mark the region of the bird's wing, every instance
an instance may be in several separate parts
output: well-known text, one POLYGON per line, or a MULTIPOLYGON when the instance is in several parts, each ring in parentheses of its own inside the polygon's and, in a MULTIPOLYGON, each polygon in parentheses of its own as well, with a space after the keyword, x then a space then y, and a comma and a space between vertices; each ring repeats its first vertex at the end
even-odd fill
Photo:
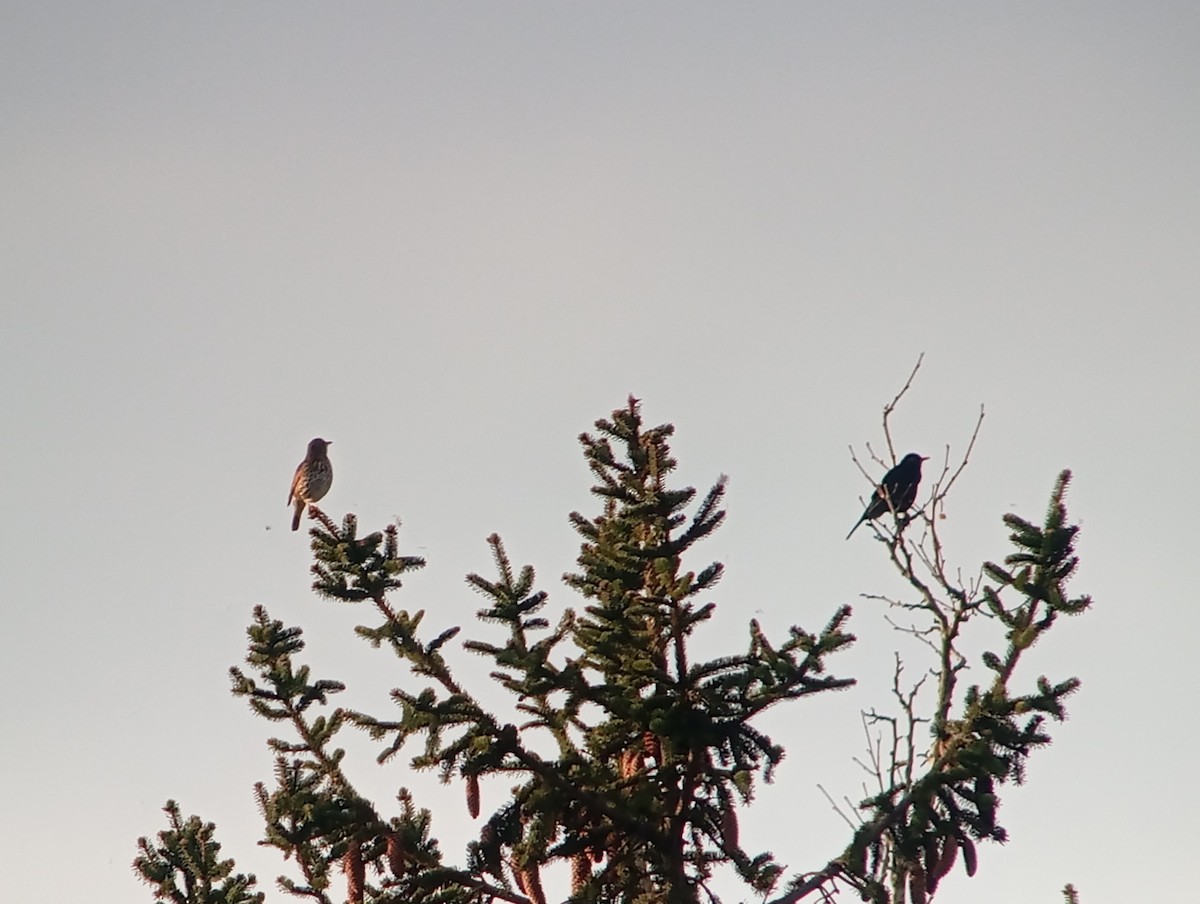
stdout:
POLYGON ((880 484, 875 489, 872 495, 868 501, 867 506, 864 512, 863 520, 873 520, 885 514, 888 510, 888 504, 891 494, 886 484, 880 484))
POLYGON ((291 505, 295 496, 295 490, 305 463, 302 461, 297 467, 292 480, 287 501, 287 505, 291 505))

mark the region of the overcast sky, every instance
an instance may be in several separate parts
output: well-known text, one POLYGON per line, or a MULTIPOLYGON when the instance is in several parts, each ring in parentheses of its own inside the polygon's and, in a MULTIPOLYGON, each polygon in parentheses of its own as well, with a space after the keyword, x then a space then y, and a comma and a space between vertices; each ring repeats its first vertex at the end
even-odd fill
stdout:
MULTIPOLYGON (((383 715, 404 671, 351 636, 369 614, 312 596, 306 535, 288 531, 287 485, 310 437, 330 438, 336 478, 324 508, 376 528, 399 516, 404 551, 430 560, 397 599, 437 628, 468 623, 481 602, 461 578, 490 568, 485 536, 499 530, 516 562, 534 564, 555 612, 578 602, 558 580, 577 552, 567 512, 597 510, 575 437, 635 393, 649 422, 675 422, 681 481, 702 488, 729 474, 728 523, 688 564, 728 563, 705 653, 741 651, 751 616, 778 637, 793 623, 816 630, 841 603, 854 603, 859 646, 830 665, 862 683, 832 700, 807 702, 765 724, 791 751, 774 787, 741 819, 746 846, 770 847, 794 871, 816 869, 839 852, 848 832, 821 795, 862 797, 860 709, 887 705, 892 650, 903 644, 865 593, 903 593, 868 530, 843 541, 869 489, 847 451, 880 442, 880 412, 924 351, 924 365, 893 423, 899 452, 961 455, 981 403, 988 410, 975 456, 950 501, 942 533, 964 574, 1006 554, 1004 511, 1039 519, 1058 470, 1075 469, 1068 509, 1083 525, 1075 590, 1097 601, 1031 653, 1023 679, 1081 677, 1070 718, 1000 810, 1012 842, 981 849, 979 876, 946 883, 945 900, 1057 902, 1068 881, 1091 903, 1176 900, 1194 881, 1194 779, 1197 612, 1193 459, 1199 438, 1200 6, 1189 2, 833 4, 37 3, 0 8, 0 394, 6 510, 0 526, 0 768, 8 781, 0 822, 0 900, 150 901, 129 870, 137 836, 161 830, 166 798, 219 824, 219 839, 276 902, 281 859, 264 847, 250 786, 271 776, 266 727, 227 691, 254 603, 307 630, 315 672, 351 685, 342 702, 383 715)), ((348 736, 356 782, 385 804, 400 784, 413 786, 456 862, 471 831, 460 789, 373 762, 370 744, 348 736)), ((503 799, 500 786, 483 788, 485 811, 503 799)), ((484 665, 464 655, 465 674, 482 677, 484 665)))

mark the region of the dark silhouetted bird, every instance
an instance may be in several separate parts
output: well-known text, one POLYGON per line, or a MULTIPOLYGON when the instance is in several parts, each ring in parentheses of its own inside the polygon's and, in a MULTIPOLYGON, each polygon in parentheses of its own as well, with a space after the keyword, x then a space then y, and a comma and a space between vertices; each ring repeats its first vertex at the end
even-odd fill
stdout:
POLYGON ((332 467, 328 457, 327 448, 330 443, 320 438, 315 438, 309 442, 306 456, 296 469, 289 494, 288 505, 294 505, 294 513, 291 527, 292 531, 298 530, 301 518, 305 505, 317 502, 329 491, 332 481, 332 467))
POLYGON ((847 540, 864 521, 873 520, 893 510, 898 514, 907 511, 915 501, 921 477, 922 462, 928 458, 910 452, 894 467, 886 473, 883 480, 876 488, 861 517, 847 535, 847 540))

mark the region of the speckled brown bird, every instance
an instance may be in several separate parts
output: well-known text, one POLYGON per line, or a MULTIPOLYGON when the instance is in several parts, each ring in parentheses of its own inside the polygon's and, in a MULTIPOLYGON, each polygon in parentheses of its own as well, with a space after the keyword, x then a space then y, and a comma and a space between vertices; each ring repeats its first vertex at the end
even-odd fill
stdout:
POLYGON ((886 473, 883 480, 876 488, 861 517, 847 535, 847 540, 863 522, 876 519, 891 510, 899 514, 906 512, 915 501, 921 477, 921 463, 929 458, 910 452, 894 467, 886 473))
POLYGON ((306 505, 317 502, 325 496, 332 484, 332 466, 327 453, 329 442, 320 438, 314 438, 309 442, 306 456, 296 469, 288 496, 288 505, 295 504, 291 530, 298 530, 302 514, 306 505))

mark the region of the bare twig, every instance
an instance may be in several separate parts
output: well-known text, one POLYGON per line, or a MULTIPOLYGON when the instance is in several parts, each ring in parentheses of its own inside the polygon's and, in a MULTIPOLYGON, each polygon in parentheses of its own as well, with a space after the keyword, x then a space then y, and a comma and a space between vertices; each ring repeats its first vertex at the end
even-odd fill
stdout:
POLYGON ((849 818, 842 810, 840 806, 820 783, 817 787, 825 797, 830 804, 833 811, 843 819, 852 830, 855 830, 860 826, 849 818))
MULTIPOLYGON (((955 696, 958 675, 968 663, 957 647, 963 626, 982 606, 979 577, 965 584, 961 572, 949 573, 938 528, 947 494, 966 469, 979 436, 985 412, 981 405, 962 458, 952 466, 950 449, 947 445, 940 473, 932 483, 927 502, 911 514, 893 511, 893 518, 874 521, 870 525, 915 598, 905 599, 869 594, 863 596, 909 613, 914 620, 903 624, 884 614, 892 629, 918 639, 932 654, 935 665, 910 686, 904 686, 904 663, 897 652, 891 691, 897 712, 894 716, 873 711, 862 713, 867 736, 867 761, 855 761, 879 783, 880 797, 890 797, 894 803, 872 821, 861 825, 851 848, 770 904, 790 904, 820 889, 822 896, 839 877, 864 892, 882 881, 901 894, 910 867, 891 845, 891 832, 924 785, 934 780, 943 763, 944 738, 955 696), (931 726, 935 741, 932 754, 925 753, 921 726, 931 726), (922 715, 917 703, 927 695, 932 697, 929 715, 922 715), (861 861, 849 866, 865 850, 871 851, 870 862, 861 861), (927 687, 931 677, 937 679, 931 693, 927 687), (883 725, 890 734, 889 743, 884 742, 883 725), (910 529, 915 522, 921 530, 910 529)), ((872 462, 892 468, 898 460, 891 419, 911 387, 923 362, 923 353, 897 393, 883 408, 882 425, 887 461, 866 444, 872 462)), ((873 488, 877 484, 851 447, 851 459, 873 488)))
MULTIPOLYGON (((900 401, 910 388, 917 373, 922 365, 924 353, 922 352, 903 386, 893 399, 884 406, 883 413, 883 429, 887 450, 887 460, 875 452, 870 442, 864 444, 868 454, 872 461, 886 469, 895 466, 897 460, 890 428, 890 418, 900 401)), ((871 483, 872 489, 877 483, 859 460, 852 445, 849 448, 851 459, 865 479, 871 483)))
POLYGON ((903 386, 893 399, 883 408, 882 425, 892 465, 896 464, 897 458, 890 430, 890 417, 903 397, 911 387, 913 381, 923 362, 924 352, 922 352, 903 386))

